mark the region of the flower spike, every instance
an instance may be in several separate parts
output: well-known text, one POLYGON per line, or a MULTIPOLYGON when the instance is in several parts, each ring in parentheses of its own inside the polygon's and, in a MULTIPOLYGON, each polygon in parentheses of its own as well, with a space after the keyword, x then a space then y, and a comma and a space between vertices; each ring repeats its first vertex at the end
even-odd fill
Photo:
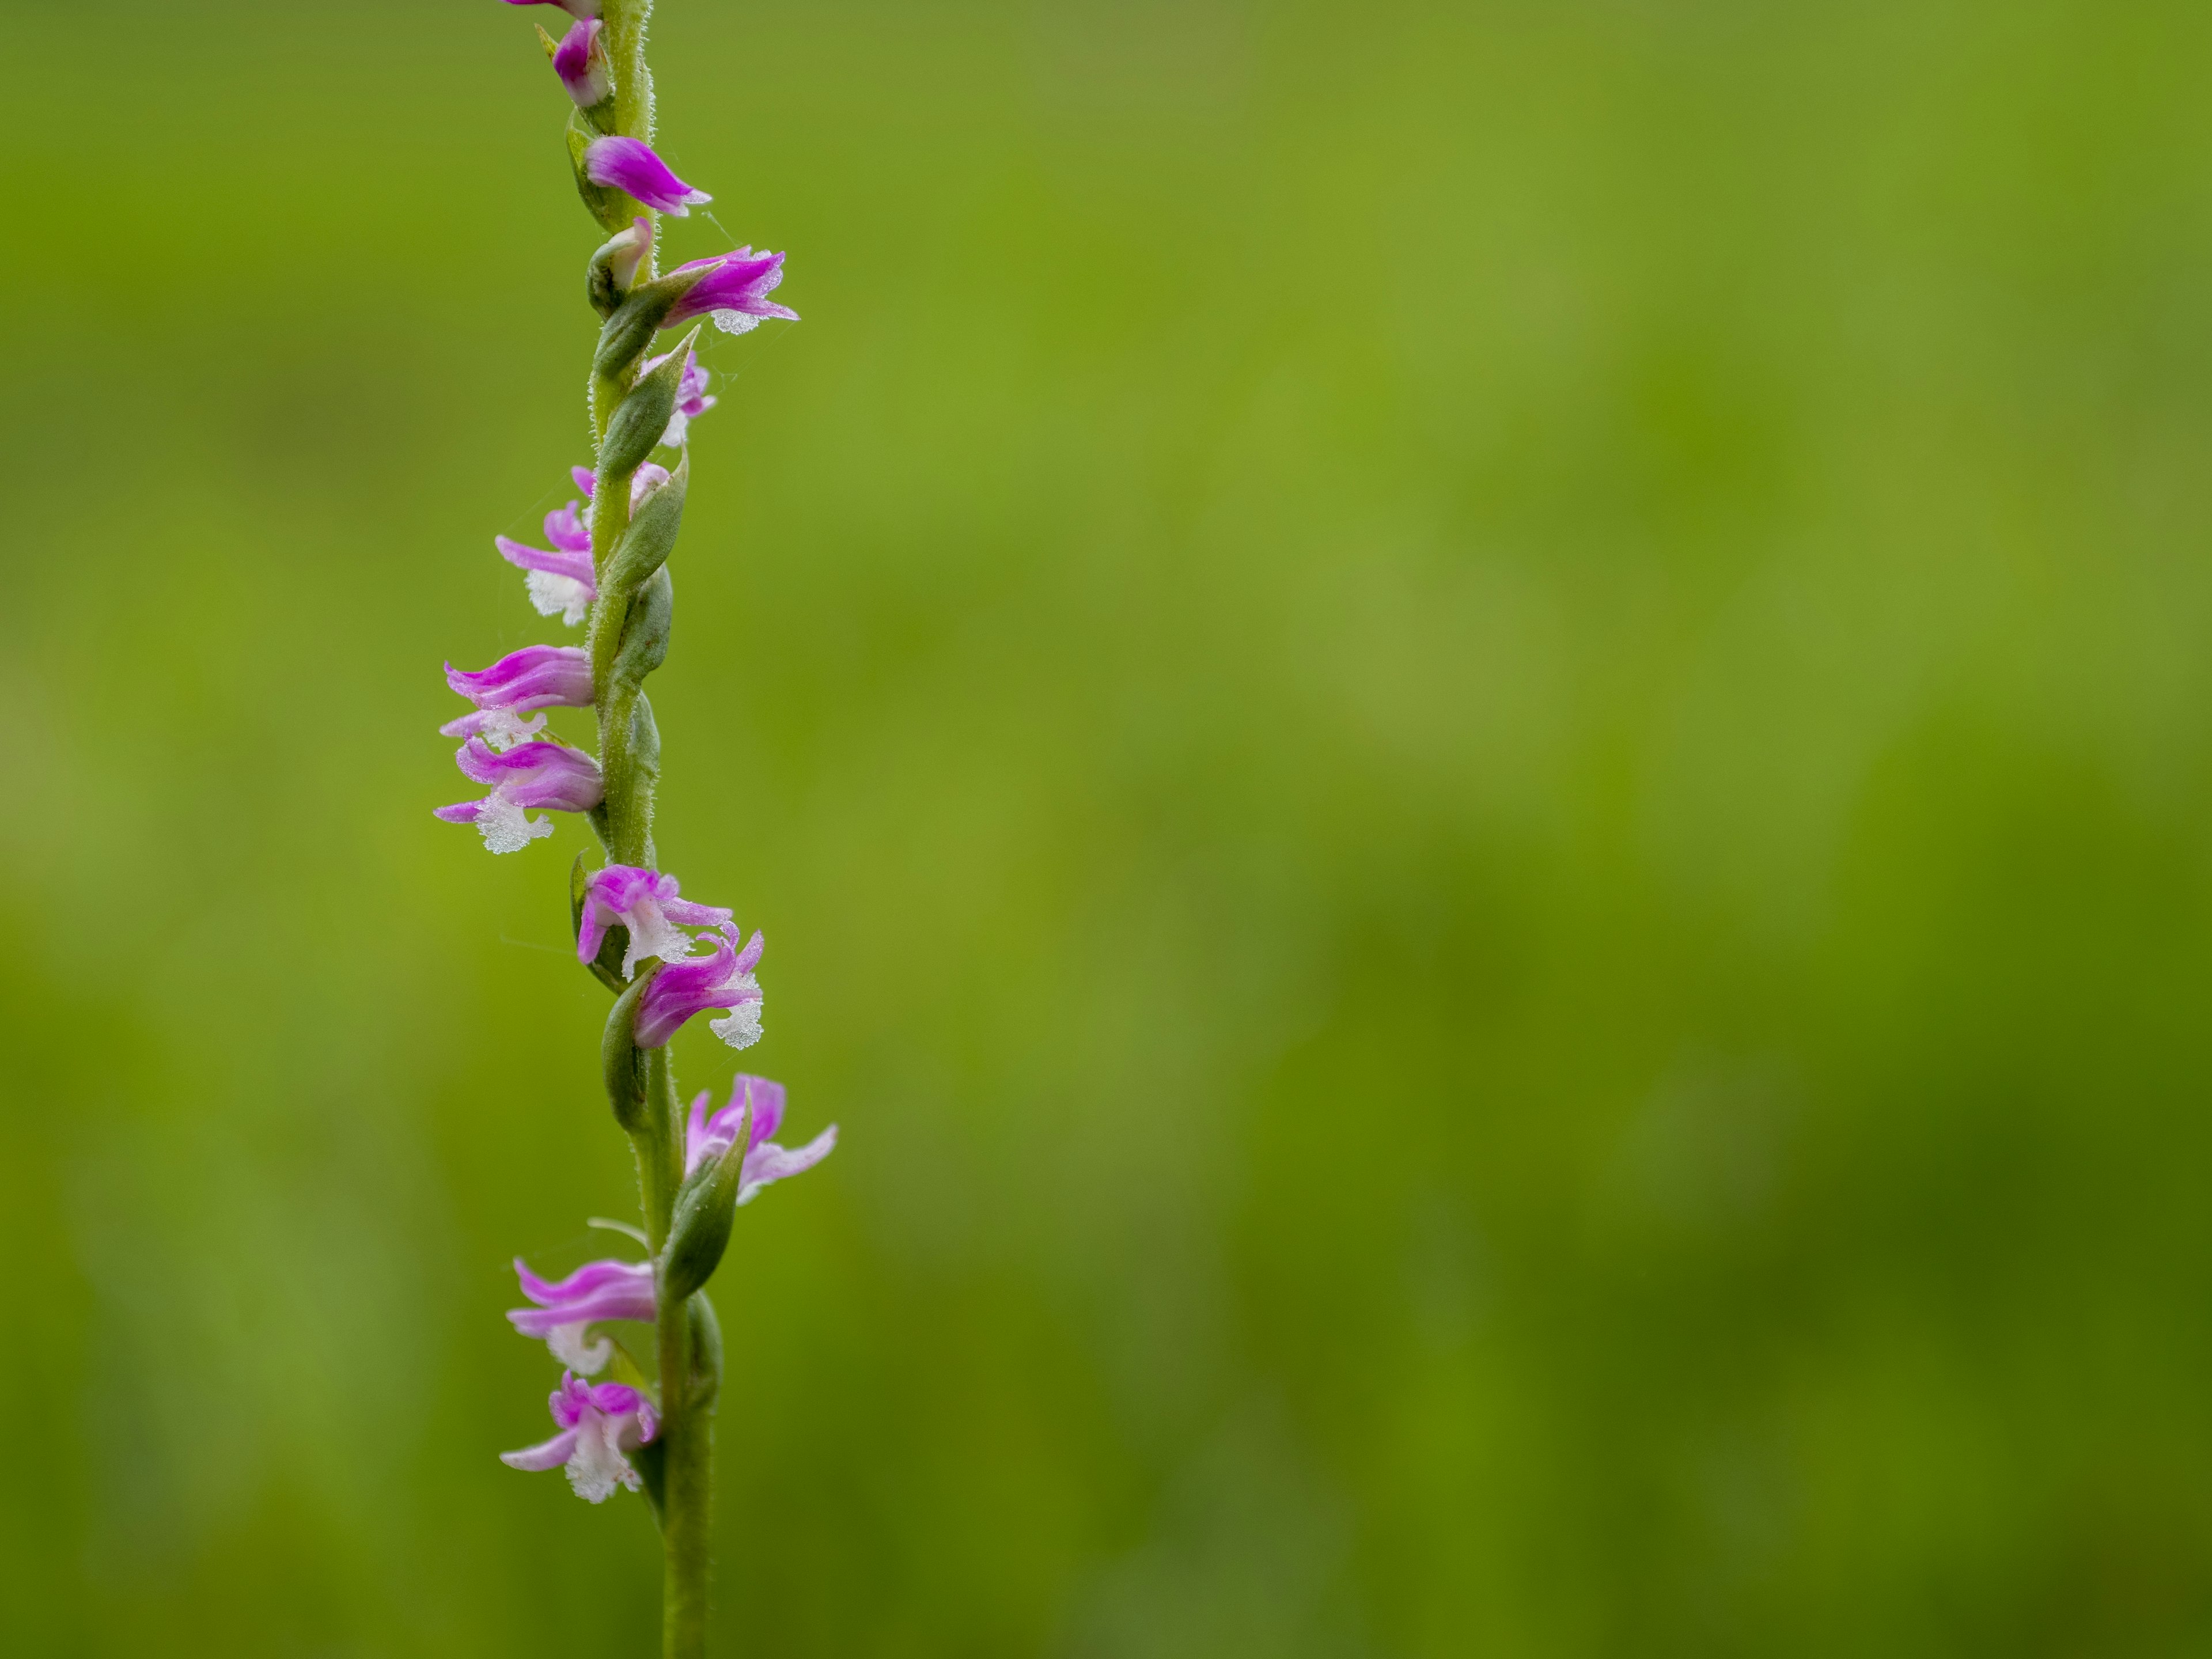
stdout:
POLYGON ((624 192, 643 205, 673 216, 688 216, 691 206, 709 203, 713 198, 680 180, 650 147, 636 138, 616 136, 594 139, 583 149, 583 175, 593 185, 624 192))
POLYGON ((519 851, 532 841, 553 834, 550 819, 526 816, 533 807, 582 812, 599 805, 605 795, 599 765, 587 754, 548 740, 532 741, 502 753, 494 750, 479 736, 471 736, 456 756, 456 764, 471 781, 490 787, 484 799, 435 809, 435 816, 447 822, 473 823, 477 827, 487 848, 495 854, 519 851))
POLYGON ((638 1491, 641 1479, 624 1454, 654 1440, 659 1426, 653 1403, 635 1389, 621 1384, 586 1384, 567 1371, 549 1401, 550 1409, 561 1433, 537 1446, 501 1455, 501 1461, 514 1468, 534 1472, 564 1467, 577 1496, 595 1504, 605 1501, 618 1486, 638 1491))

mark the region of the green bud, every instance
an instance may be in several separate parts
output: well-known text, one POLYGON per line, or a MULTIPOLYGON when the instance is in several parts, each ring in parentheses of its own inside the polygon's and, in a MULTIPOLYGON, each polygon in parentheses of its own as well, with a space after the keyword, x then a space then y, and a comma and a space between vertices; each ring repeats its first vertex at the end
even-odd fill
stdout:
POLYGON ((677 303, 707 272, 700 270, 675 273, 636 284, 606 320, 594 356, 593 374, 601 380, 618 380, 644 353, 677 303))
MULTIPOLYGON (((648 803, 660 775, 661 740, 648 698, 641 691, 637 696, 631 714, 631 766, 638 790, 648 803)), ((651 865, 650 856, 644 862, 651 865)))
POLYGON ((616 1121, 626 1131, 635 1134, 646 1123, 647 1084, 646 1056, 635 1044, 634 1024, 638 1002, 659 965, 658 958, 647 958, 639 963, 635 979, 623 991, 611 1012, 603 1033, 602 1054, 604 1079, 616 1121))
POLYGON ((665 431, 674 410, 686 356, 698 331, 696 328, 653 372, 639 380, 617 404, 599 450, 599 476, 603 488, 610 477, 626 477, 650 456, 665 431))
POLYGON ((635 686, 665 661, 672 620, 672 582, 665 568, 657 570, 629 605, 611 677, 617 686, 635 686))
POLYGON ((687 1177, 676 1197, 667 1242, 662 1253, 659 1286, 660 1305, 665 1308, 690 1297, 707 1283, 723 1257, 728 1243, 750 1127, 750 1102, 732 1144, 719 1158, 705 1163, 687 1177))
MULTIPOLYGON (((602 592, 636 594, 663 566, 672 550, 679 531, 688 489, 688 452, 684 454, 666 482, 644 498, 611 557, 599 583, 602 592)), ((627 632, 623 649, 629 649, 627 632)))

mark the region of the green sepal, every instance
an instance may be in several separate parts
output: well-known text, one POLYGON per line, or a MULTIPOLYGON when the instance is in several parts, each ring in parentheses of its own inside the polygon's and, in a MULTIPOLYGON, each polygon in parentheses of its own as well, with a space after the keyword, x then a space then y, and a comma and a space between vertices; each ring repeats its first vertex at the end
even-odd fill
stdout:
MULTIPOLYGON (((688 495, 688 452, 682 456, 666 482, 645 497, 607 562, 599 586, 602 592, 628 596, 636 593, 665 563, 677 540, 688 495)), ((630 629, 635 621, 625 623, 624 649, 630 629)))
POLYGON ((644 352, 675 306, 708 272, 702 270, 680 271, 636 284, 604 324, 593 361, 593 374, 603 380, 619 380, 644 352))
POLYGON ((733 1141, 721 1156, 694 1170, 680 1187, 674 1203, 668 1237, 661 1255, 658 1304, 664 1309, 690 1297, 708 1281, 726 1250, 750 1131, 751 1110, 749 1095, 733 1141))
POLYGON ((691 1356, 690 1406, 702 1413, 712 1413, 719 1396, 724 1366, 723 1340, 717 1316, 704 1290, 693 1293, 685 1304, 689 1314, 691 1356))
MULTIPOLYGON (((609 989, 620 995, 625 988, 620 975, 620 964, 626 947, 625 929, 617 927, 608 930, 597 957, 586 966, 609 989)), ((572 866, 570 887, 570 915, 573 942, 580 943, 582 915, 590 873, 586 867, 586 854, 580 851, 572 866)))
MULTIPOLYGON (((660 776, 661 740, 648 699, 641 690, 632 710, 630 761, 634 787, 650 805, 660 776)), ((653 866, 648 820, 647 852, 642 862, 649 868, 653 866)))
POLYGON ((646 958, 639 964, 635 978, 622 992, 610 1012, 602 1036, 603 1076, 616 1121, 627 1132, 636 1133, 646 1126, 647 1080, 645 1056, 635 1043, 634 1025, 638 1002, 659 966, 658 958, 646 958))
POLYGON ((636 685, 665 662, 672 622, 672 582, 666 568, 658 569, 630 604, 624 623, 624 631, 611 673, 616 685, 636 685))
POLYGON ((682 344, 665 356, 660 365, 631 387, 614 410, 599 449, 598 467, 599 487, 606 487, 610 480, 625 478, 647 459, 659 442, 674 413, 685 359, 699 330, 696 326, 682 344))
POLYGON ((587 119, 585 112, 573 109, 565 132, 574 178, 584 204, 605 230, 611 234, 629 226, 637 210, 625 193, 592 183, 585 173, 585 150, 593 140, 604 135, 587 119))

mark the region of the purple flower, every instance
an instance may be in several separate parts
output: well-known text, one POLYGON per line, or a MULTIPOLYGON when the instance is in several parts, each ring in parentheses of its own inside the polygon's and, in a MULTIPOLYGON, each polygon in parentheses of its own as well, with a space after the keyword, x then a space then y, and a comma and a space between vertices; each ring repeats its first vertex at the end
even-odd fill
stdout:
POLYGON ((784 1086, 765 1079, 739 1073, 733 1081, 730 1103, 709 1117, 706 1112, 711 1092, 702 1092, 691 1105, 686 1139, 686 1175, 708 1158, 723 1155, 734 1142, 745 1100, 750 1102, 751 1117, 736 1203, 746 1204, 767 1184, 803 1172, 827 1157, 836 1144, 837 1128, 834 1123, 801 1149, 791 1150, 769 1141, 782 1121, 785 1105, 784 1086))
POLYGON ((520 1333, 545 1341, 556 1358, 575 1371, 589 1376, 603 1368, 611 1353, 608 1339, 586 1343, 588 1327, 600 1321, 629 1320, 649 1322, 656 1317, 653 1265, 609 1259, 589 1262, 561 1281, 550 1282, 536 1276, 519 1257, 514 1263, 523 1295, 537 1306, 510 1310, 507 1316, 520 1333))
POLYGON ((726 254, 691 261, 678 267, 678 272, 704 270, 707 273, 675 304, 663 326, 672 327, 702 315, 710 315, 717 328, 738 335, 751 331, 763 318, 773 317, 796 321, 798 313, 764 297, 780 285, 785 254, 776 253, 755 254, 749 246, 726 254))
POLYGON ((545 516, 543 527, 555 550, 548 551, 496 536, 495 545, 501 556, 526 571, 528 595, 539 615, 559 616, 570 627, 580 623, 597 594, 591 551, 591 538, 577 511, 578 503, 573 501, 545 516))
MULTIPOLYGON (((684 441, 689 422, 715 405, 718 400, 706 392, 711 380, 707 371, 698 364, 695 349, 687 353, 684 368, 678 385, 677 407, 659 442, 669 447, 680 447, 684 441)), ((639 371, 641 379, 666 361, 669 353, 645 361, 639 371)))
POLYGON ((710 195, 694 189, 677 177, 647 144, 633 137, 610 136, 593 140, 584 149, 584 175, 593 184, 623 191, 642 204, 673 216, 688 216, 690 206, 712 201, 710 195))
POLYGON ((502 753, 492 750, 481 737, 471 736, 456 755, 457 766, 472 781, 490 787, 484 799, 435 809, 435 816, 447 822, 475 823, 488 849, 496 854, 520 850, 533 840, 551 835, 554 827, 550 818, 526 817, 532 807, 583 812, 601 803, 604 792, 599 766, 589 755, 550 740, 532 741, 502 753))
POLYGON ((592 874, 587 882, 579 929, 578 956, 586 964, 596 958, 609 927, 620 924, 628 931, 628 946, 622 969, 623 978, 632 976, 637 961, 650 955, 669 963, 690 957, 694 940, 677 930, 680 927, 724 928, 732 924, 732 911, 681 899, 677 878, 663 872, 623 865, 611 865, 592 874))
POLYGON ((552 67, 575 104, 586 109, 607 99, 611 88, 609 66, 600 36, 602 24, 592 12, 581 14, 555 49, 552 67))
POLYGON ((659 1426, 653 1404, 636 1389, 622 1384, 586 1384, 567 1371, 550 1399, 551 1415, 562 1431, 539 1446, 501 1454, 501 1461, 514 1468, 536 1473, 565 1465, 572 1487, 579 1496, 593 1504, 603 1502, 619 1486, 639 1490, 641 1478, 624 1454, 653 1440, 659 1426))
POLYGON ((692 1015, 712 1008, 730 1011, 725 1018, 711 1022, 708 1030, 733 1048, 742 1049, 760 1040, 763 993, 751 971, 763 950, 763 936, 757 931, 741 951, 734 947, 740 933, 733 925, 725 924, 719 931, 710 956, 664 963, 640 997, 634 1020, 634 1040, 640 1048, 661 1048, 692 1015))
POLYGON ((483 671, 470 672, 444 666, 450 688, 475 704, 477 711, 441 726, 441 735, 463 738, 481 735, 493 750, 504 750, 542 732, 547 719, 542 713, 526 721, 522 715, 550 707, 586 707, 592 702, 592 682, 589 655, 581 648, 536 645, 510 653, 483 671))
POLYGON ((507 0, 507 3, 519 4, 553 3, 558 5, 574 17, 580 19, 598 18, 601 9, 600 0, 507 0))

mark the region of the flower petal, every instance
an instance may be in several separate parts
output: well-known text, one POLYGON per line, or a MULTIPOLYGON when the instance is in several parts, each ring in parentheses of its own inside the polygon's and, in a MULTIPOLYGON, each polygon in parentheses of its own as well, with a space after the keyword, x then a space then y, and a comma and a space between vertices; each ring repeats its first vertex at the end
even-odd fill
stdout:
POLYGON ((541 1472, 561 1467, 568 1462, 574 1451, 579 1435, 579 1430, 570 1428, 537 1446, 500 1454, 500 1461, 512 1468, 532 1472, 541 1472))
POLYGON ((584 151, 584 173, 592 183, 625 192, 642 204, 673 216, 687 216, 691 205, 708 204, 713 198, 680 180, 651 148, 639 139, 611 135, 593 140, 584 151))

